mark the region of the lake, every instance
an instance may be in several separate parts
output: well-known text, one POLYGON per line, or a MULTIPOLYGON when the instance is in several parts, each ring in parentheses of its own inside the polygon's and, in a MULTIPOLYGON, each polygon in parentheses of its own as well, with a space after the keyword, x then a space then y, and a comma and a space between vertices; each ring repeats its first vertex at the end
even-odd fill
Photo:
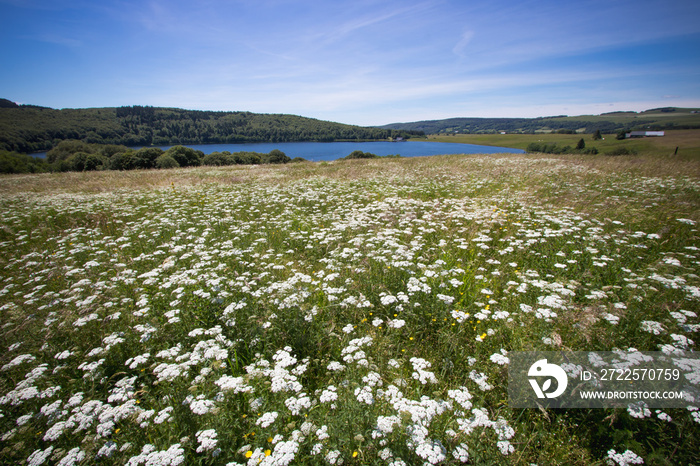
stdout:
MULTIPOLYGON (((425 141, 405 141, 401 142, 376 141, 372 142, 298 142, 258 143, 183 145, 207 153, 228 151, 232 152, 247 151, 267 153, 277 148, 291 158, 300 157, 310 161, 328 161, 340 159, 357 150, 382 156, 399 154, 404 157, 415 157, 447 154, 500 153, 525 153, 520 149, 457 143, 449 143, 425 141)), ((45 157, 46 153, 31 154, 38 157, 45 157)), ((158 146, 166 151, 170 146, 158 146)))

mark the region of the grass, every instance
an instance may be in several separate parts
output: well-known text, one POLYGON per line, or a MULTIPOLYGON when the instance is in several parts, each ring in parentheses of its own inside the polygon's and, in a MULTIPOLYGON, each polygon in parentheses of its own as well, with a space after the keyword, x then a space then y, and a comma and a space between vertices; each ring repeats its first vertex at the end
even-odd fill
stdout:
POLYGON ((0 462, 7 464, 300 464, 456 464, 468 459, 472 464, 622 464, 612 451, 640 456, 649 464, 698 464, 700 417, 694 402, 685 409, 653 410, 641 420, 629 409, 518 410, 507 407, 507 366, 495 362, 508 352, 530 350, 693 350, 698 330, 700 164, 691 157, 631 157, 547 156, 536 155, 479 155, 343 161, 266 166, 5 176, 0 179, 0 440, 0 462), (525 310, 543 308, 542 302, 557 303, 550 318, 525 310), (664 331, 650 334, 642 321, 658 322, 664 331))
POLYGON ((602 155, 622 146, 635 151, 641 155, 665 156, 674 155, 676 147, 678 147, 677 157, 700 158, 700 130, 667 130, 664 137, 617 140, 614 135, 606 134, 603 140, 594 141, 591 134, 556 134, 552 133, 532 134, 483 134, 442 136, 444 135, 429 135, 427 139, 442 142, 454 142, 474 144, 517 148, 525 150, 529 144, 534 142, 555 143, 560 146, 568 146, 575 147, 578 141, 583 138, 587 147, 597 147, 602 155))

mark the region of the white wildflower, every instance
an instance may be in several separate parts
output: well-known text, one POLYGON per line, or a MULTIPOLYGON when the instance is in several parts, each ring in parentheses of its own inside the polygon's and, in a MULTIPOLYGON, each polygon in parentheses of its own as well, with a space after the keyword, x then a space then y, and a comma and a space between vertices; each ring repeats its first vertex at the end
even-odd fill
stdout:
POLYGON ((209 430, 198 431, 195 435, 199 444, 196 450, 197 453, 201 453, 212 450, 216 447, 217 443, 217 433, 215 429, 207 429, 209 430))
POLYGON ((641 327, 644 331, 657 335, 661 334, 664 330, 663 326, 658 322, 652 321, 642 321, 641 323, 641 327))
POLYGON ((265 413, 260 417, 256 421, 256 425, 257 425, 263 428, 267 428, 274 423, 278 416, 278 413, 273 411, 274 412, 269 412, 265 413))
POLYGON ((607 460, 608 465, 613 466, 626 466, 636 464, 642 464, 644 463, 643 459, 630 450, 627 450, 623 453, 617 453, 613 448, 607 452, 608 459, 607 460))

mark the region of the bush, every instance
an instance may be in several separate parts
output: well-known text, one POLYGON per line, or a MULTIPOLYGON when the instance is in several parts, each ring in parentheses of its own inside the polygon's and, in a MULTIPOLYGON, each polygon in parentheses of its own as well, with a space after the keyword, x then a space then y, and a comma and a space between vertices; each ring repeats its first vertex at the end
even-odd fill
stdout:
POLYGON ((357 150, 343 158, 346 159, 364 159, 377 158, 379 157, 375 154, 370 153, 357 150))
POLYGON ((583 139, 581 139, 575 149, 570 146, 557 146, 556 143, 549 144, 545 143, 531 143, 526 147, 526 152, 531 153, 569 154, 579 154, 594 155, 599 153, 598 149, 594 147, 586 148, 585 145, 585 141, 582 145, 583 139))
POLYGON ((103 170, 109 167, 110 159, 102 155, 96 154, 88 154, 84 162, 84 170, 87 171, 103 170))
POLYGON ((223 153, 219 152, 212 152, 212 153, 205 155, 202 161, 202 165, 211 166, 217 166, 230 165, 229 161, 223 153))
POLYGON ((572 151, 571 146, 565 146, 561 147, 554 143, 550 144, 544 143, 531 143, 526 147, 526 152, 532 153, 533 152, 545 153, 556 154, 571 153, 572 151))
POLYGON ((63 166, 66 171, 83 171, 85 168, 85 164, 87 157, 91 154, 84 152, 78 152, 71 155, 65 160, 65 164, 63 166))
POLYGON ((287 163, 291 160, 285 153, 277 149, 273 149, 264 159, 264 163, 276 164, 287 163))
POLYGON ((167 169, 176 168, 180 167, 179 163, 172 157, 166 153, 157 158, 155 164, 156 168, 163 169, 167 169))
POLYGON ((247 152, 243 151, 232 154, 235 159, 237 164, 262 164, 262 158, 265 154, 254 152, 247 152), (237 161, 240 160, 240 162, 237 161))
POLYGON ((201 165, 201 160, 204 156, 203 152, 179 145, 177 146, 173 146, 164 153, 176 160, 181 167, 197 166, 201 165))
POLYGON ((49 168, 45 160, 36 158, 28 155, 19 154, 14 152, 0 151, 0 173, 7 174, 30 173, 35 173, 46 172, 49 168))
POLYGON ((109 158, 118 153, 127 151, 130 149, 126 146, 122 145, 107 144, 105 145, 99 145, 99 152, 103 155, 109 158))
POLYGON ((46 158, 49 163, 52 163, 65 160, 74 154, 80 152, 87 153, 91 153, 95 152, 94 147, 82 141, 74 140, 66 140, 60 142, 56 147, 47 152, 46 158))
POLYGON ((156 147, 151 147, 149 148, 144 148, 137 150, 134 154, 134 164, 136 168, 141 168, 146 169, 155 168, 156 161, 158 157, 162 155, 165 152, 161 149, 156 147))
POLYGON ((109 168, 113 170, 132 170, 138 168, 138 161, 134 154, 133 150, 128 150, 128 151, 115 154, 110 159, 109 168))
POLYGON ((605 155, 613 156, 628 155, 637 155, 637 154, 636 150, 625 147, 618 147, 610 151, 605 153, 605 155))

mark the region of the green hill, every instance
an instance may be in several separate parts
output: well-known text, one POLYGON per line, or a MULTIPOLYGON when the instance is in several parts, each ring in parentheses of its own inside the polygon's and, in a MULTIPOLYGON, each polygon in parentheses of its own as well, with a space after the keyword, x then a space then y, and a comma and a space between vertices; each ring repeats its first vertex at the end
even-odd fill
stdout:
POLYGON ((374 140, 400 136, 405 138, 422 133, 384 128, 361 127, 284 114, 259 114, 248 112, 216 112, 142 106, 111 108, 66 109, 60 110, 30 105, 17 105, 7 99, 0 99, 0 149, 25 153, 48 150, 57 145, 60 141, 72 139, 89 143, 120 144, 128 146, 254 142, 328 141, 351 140, 374 140))
POLYGON ((445 134, 449 133, 478 134, 504 132, 515 133, 556 132, 575 132, 594 133, 599 130, 603 133, 616 133, 621 131, 640 130, 644 129, 653 130, 688 129, 700 128, 700 109, 667 107, 648 110, 643 112, 615 112, 598 115, 560 116, 533 118, 455 118, 404 123, 395 123, 382 126, 380 128, 411 131, 422 131, 428 134, 445 134))

